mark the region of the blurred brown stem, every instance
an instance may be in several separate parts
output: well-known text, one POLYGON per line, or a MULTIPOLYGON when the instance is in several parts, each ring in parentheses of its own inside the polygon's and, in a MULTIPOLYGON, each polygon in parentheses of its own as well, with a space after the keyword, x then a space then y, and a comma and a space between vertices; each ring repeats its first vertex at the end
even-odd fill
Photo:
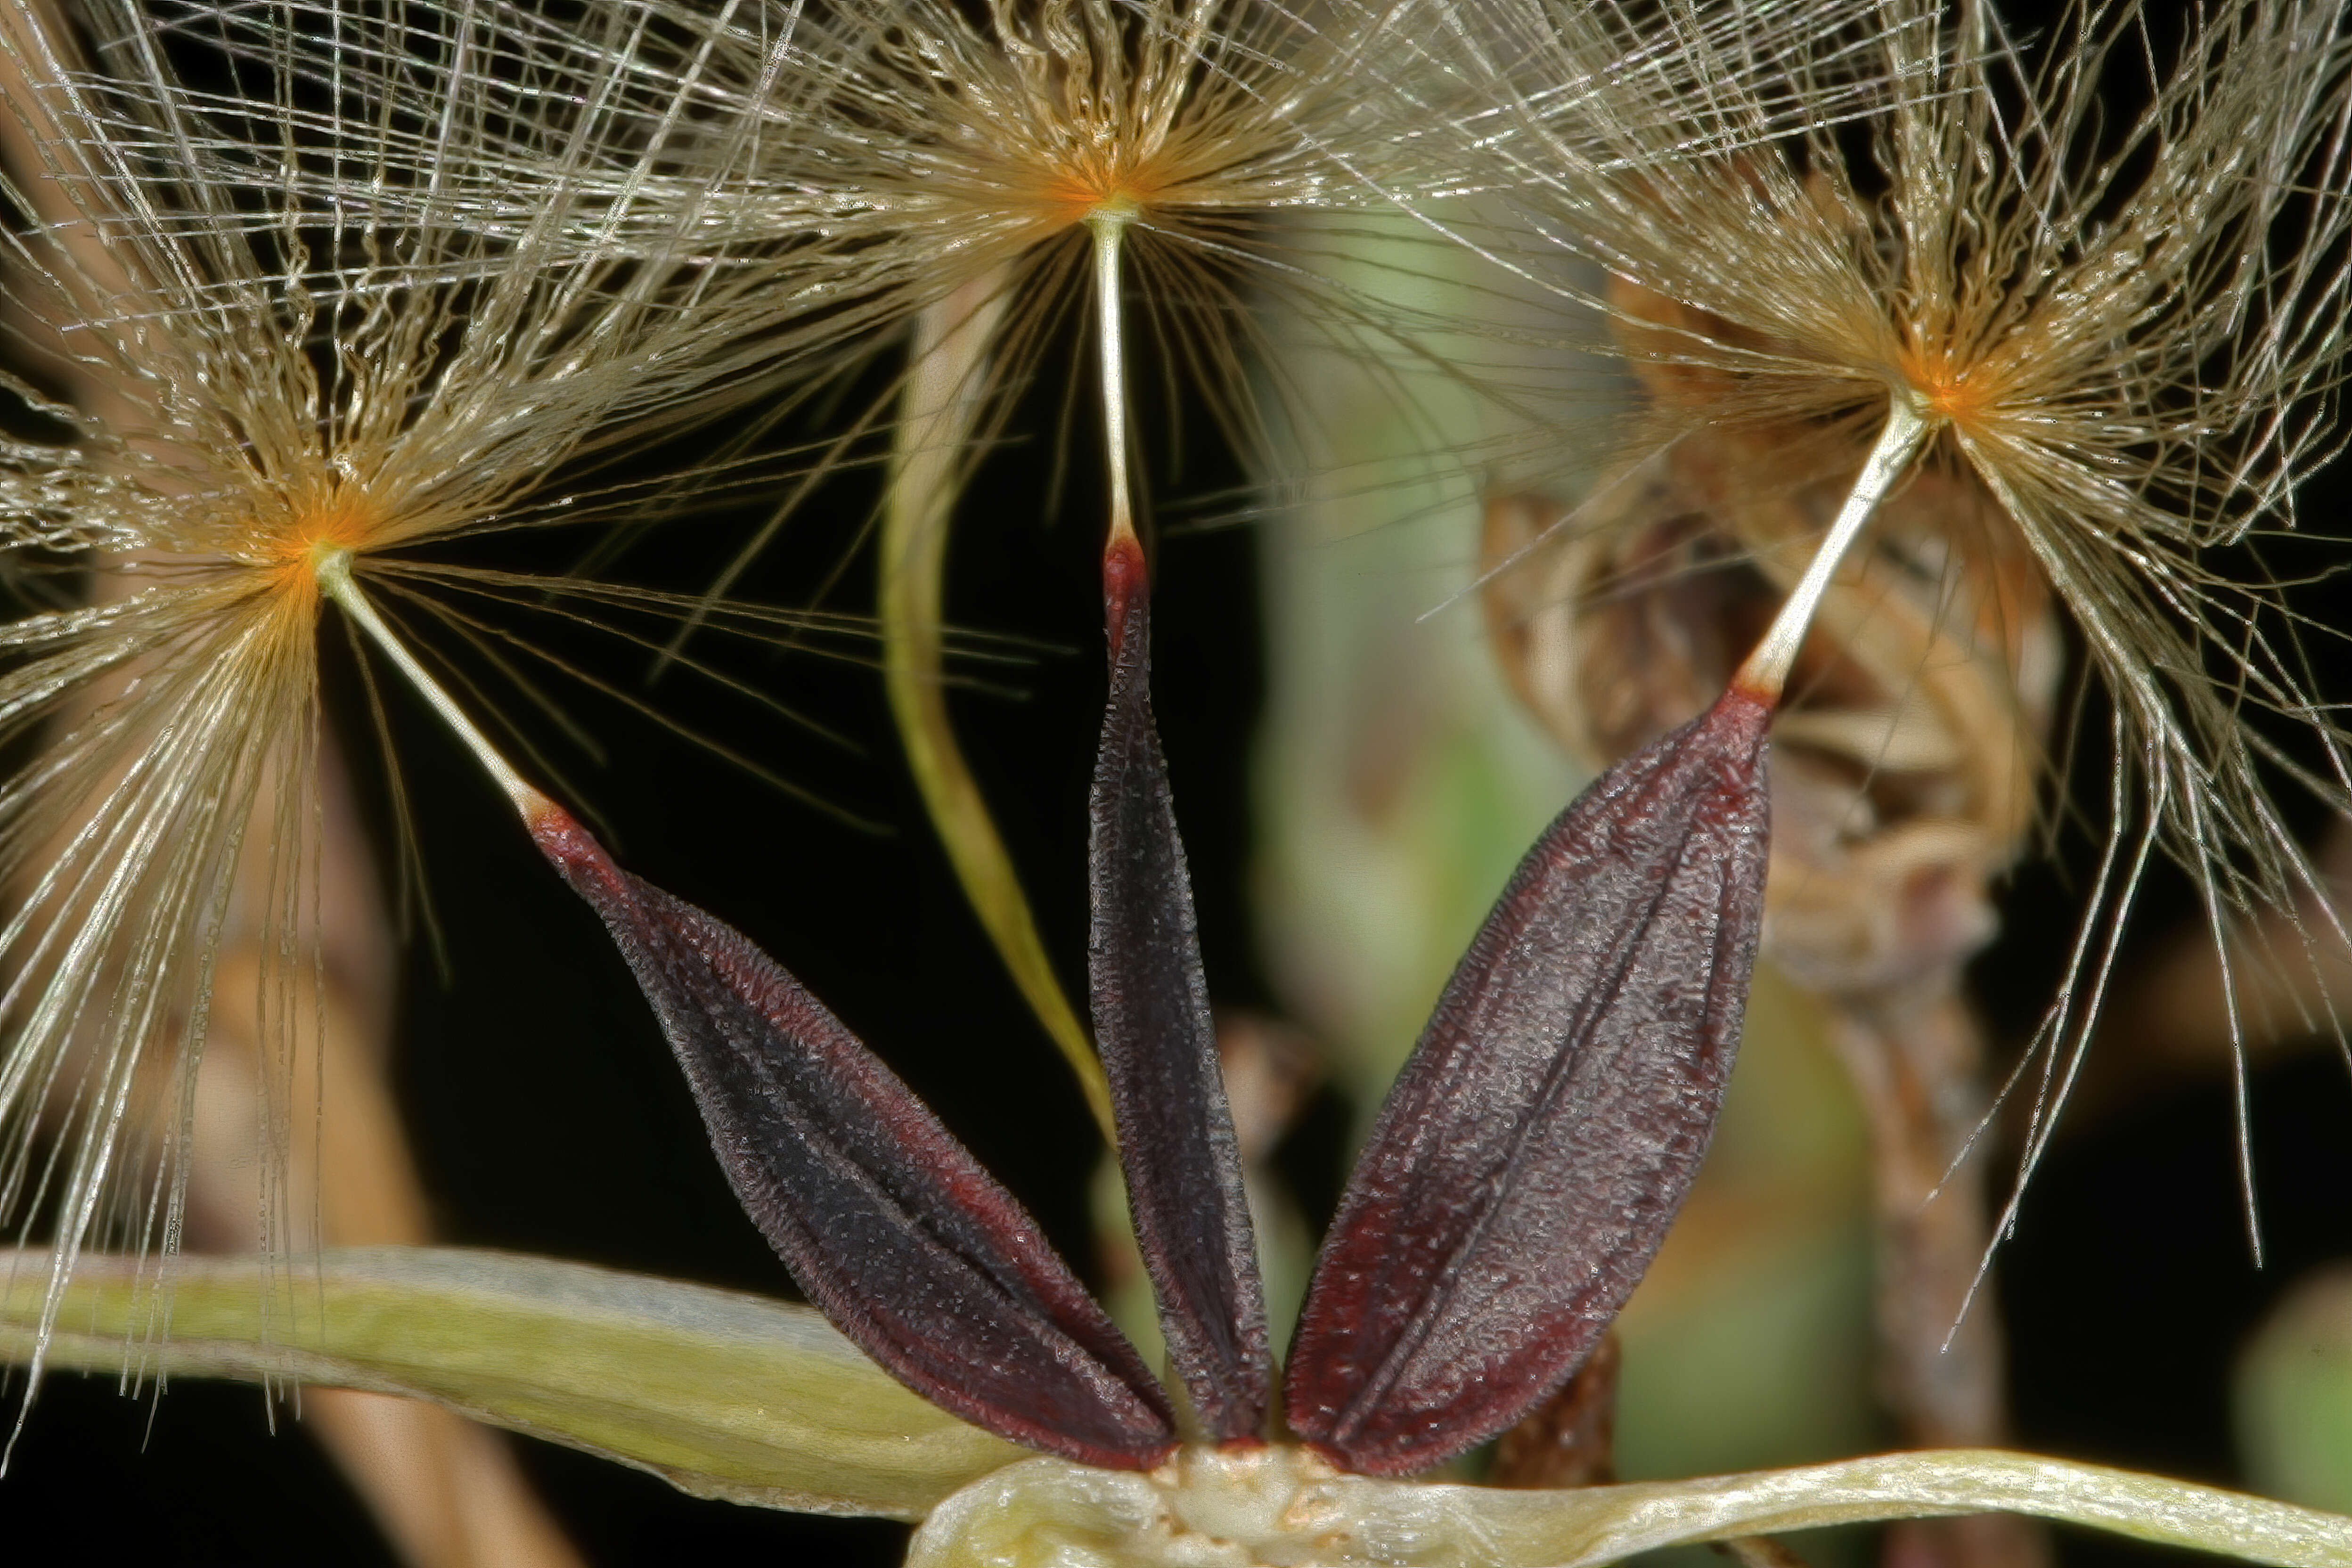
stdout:
POLYGON ((1622 1351, 1616 1332, 1606 1332, 1586 1362, 1554 1396, 1502 1436, 1486 1479, 1489 1485, 1524 1489, 1545 1489, 1609 1484, 1616 1479, 1612 1449, 1622 1351))
MULTIPOLYGON (((1976 1019, 1956 992, 1937 986, 1932 994, 1843 999, 1832 1010, 1832 1037, 1860 1098, 1872 1135, 1878 1238, 1876 1310, 1880 1393, 1906 1447, 2000 1447, 2007 1439, 2005 1348, 1992 1305, 1976 1297, 1990 1239, 1984 1149, 1971 1145, 1985 1114, 1981 1036, 1976 1019)), ((1890 1568, 2031 1568, 2048 1560, 2042 1529, 2020 1517, 2002 1515, 1910 1522, 1890 1529, 1885 1560, 1890 1568)))

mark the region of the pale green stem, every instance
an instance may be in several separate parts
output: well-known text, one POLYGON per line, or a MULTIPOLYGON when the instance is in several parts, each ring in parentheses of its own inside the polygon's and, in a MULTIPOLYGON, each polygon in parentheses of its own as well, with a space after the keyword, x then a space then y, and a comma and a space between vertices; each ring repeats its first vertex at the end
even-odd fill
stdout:
POLYGON ((1759 1533, 1779 1533, 1838 1524, 2001 1511, 2050 1519, 2156 1542, 2297 1568, 2352 1568, 2352 1521, 2277 1501, 2095 1466, 1992 1450, 1929 1450, 1861 1458, 1780 1471, 1545 1493, 1445 1489, 1450 1498, 1366 1485, 1357 1529, 1365 1535, 1408 1534, 1425 1544, 1448 1523, 1471 1550, 1454 1554, 1433 1550, 1413 1561, 1593 1568, 1649 1549, 1759 1533))
POLYGON ((879 534, 879 605, 886 689, 916 784, 969 901, 1028 1005, 1069 1065, 1106 1139, 1116 1142, 1108 1089, 1090 1037, 1054 973, 1015 870, 956 741, 947 707, 941 637, 945 552, 971 437, 984 407, 986 356, 1003 312, 1007 279, 992 272, 924 311, 894 443, 893 469, 879 534))
POLYGON ((1838 515, 1806 571, 1759 643, 1735 677, 1734 683, 1769 702, 1778 702, 1815 613, 1846 551, 1919 452, 1936 425, 1906 392, 1898 390, 1891 398, 1886 421, 1838 515))
POLYGON ((998 1472, 950 1499, 932 1513, 911 1544, 908 1568, 1139 1568, 1186 1561, 1171 1543, 1221 1538, 1217 1563, 1363 1564, 1394 1568, 1605 1568, 1645 1551, 1842 1524, 1997 1512, 2031 1515, 2286 1568, 2352 1568, 2352 1520, 2277 1501, 2093 1466, 1990 1450, 1916 1451, 1797 1468, 1673 1481, 1529 1491, 1342 1476, 1297 1450, 1276 1447, 1243 1453, 1189 1448, 1152 1473, 1091 1469, 1055 1458, 1033 1458, 998 1472))
POLYGON ((348 551, 320 551, 313 567, 320 589, 369 637, 477 757, 527 822, 533 822, 552 807, 552 803, 520 776, 505 760, 447 691, 422 666, 365 598, 353 578, 348 551))

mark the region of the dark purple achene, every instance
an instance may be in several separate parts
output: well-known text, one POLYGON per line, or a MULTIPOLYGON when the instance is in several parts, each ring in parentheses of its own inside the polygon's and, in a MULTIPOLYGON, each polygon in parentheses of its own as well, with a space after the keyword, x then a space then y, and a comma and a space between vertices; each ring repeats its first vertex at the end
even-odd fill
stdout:
POLYGON ((886 1067, 787 973, 729 926, 622 870, 569 816, 554 809, 532 824, 533 837, 567 882, 599 912, 650 1002, 687 1076, 737 1197, 814 1304, 883 1368, 934 1404, 1003 1436, 1091 1466, 1141 1469, 1160 1464, 1177 1444, 1172 1408, 1150 1370, 1046 1243, 1034 1223, 886 1067))
POLYGON ((1285 1391, 1290 1428, 1345 1469, 1402 1475, 1442 1463, 1514 1424, 1574 1372, 1642 1277, 1688 1189, 1714 1126, 1737 1045, 1760 921, 1769 821, 1761 758, 1770 709, 1737 688, 1705 715, 1610 770, 1557 819, 1529 852, 1458 969, 1378 1120, 1319 1258, 1291 1355, 1285 1391))
POLYGON ((1150 701, 1150 614, 1147 574, 1131 535, 1113 542, 1103 563, 1111 682, 1091 799, 1092 921, 1089 948, 1092 1017, 1109 1087, 1135 1233, 1156 1293, 1171 1362, 1184 1383, 1205 1436, 1226 1445, 1262 1440, 1271 1399, 1272 1359, 1254 1236, 1201 963, 1188 873, 1150 701))
MULTIPOLYGON (((1716 1121, 1738 1038, 1760 921, 1768 822, 1761 760, 1770 705, 1737 687, 1706 715, 1603 774, 1537 841, 1463 962, 1380 1116, 1318 1261, 1285 1384, 1290 1430, 1347 1470, 1407 1474, 1449 1459, 1518 1420, 1575 1371, 1643 1275, 1688 1189, 1716 1121)), ((1015 1204, 887 1068, 782 970, 725 924, 625 872, 567 816, 551 806, 531 822, 540 847, 603 917, 670 1038, 740 1201, 821 1310, 888 1372, 942 1407, 1004 1436, 1090 1466, 1149 1469, 1174 1450, 1179 1430, 1167 1394, 1015 1204)), ((1262 1441, 1272 1395, 1265 1316, 1235 1140, 1215 1049, 1183 853, 1150 702, 1149 596, 1141 551, 1126 537, 1103 560, 1111 680, 1091 806, 1092 997, 1137 1229, 1170 1348, 1206 1436, 1226 1445, 1262 1441)))

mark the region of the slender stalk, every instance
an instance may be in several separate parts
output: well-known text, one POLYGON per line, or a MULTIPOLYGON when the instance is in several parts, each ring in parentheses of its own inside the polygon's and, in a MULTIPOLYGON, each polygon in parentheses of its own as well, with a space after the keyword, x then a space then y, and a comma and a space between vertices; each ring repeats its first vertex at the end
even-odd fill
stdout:
POLYGON ((1110 514, 1108 548, 1136 541, 1128 460, 1129 456, 1125 372, 1125 343, 1119 272, 1121 243, 1133 209, 1106 205, 1087 219, 1092 232, 1106 461, 1108 477, 1110 514))
POLYGON ((1898 391, 1891 397, 1886 421, 1836 519, 1806 571, 1759 643, 1734 678, 1734 682, 1769 703, 1777 703, 1813 616, 1843 556, 1923 447, 1935 426, 1907 392, 1898 391))
POLYGON ((348 552, 330 551, 320 553, 314 569, 320 588, 379 647, 481 763, 528 824, 535 824, 555 809, 554 803, 520 777, 440 683, 432 677, 383 621, 360 590, 352 574, 348 552))
MULTIPOLYGON (((1838 1041, 1871 1121, 1875 1159, 1879 1231, 1878 1354, 1881 1391, 1908 1446, 1978 1446, 2005 1437, 2002 1345, 1991 1317, 1966 1311, 1990 1238, 1977 1163, 1964 1160, 1979 1115, 1978 1041, 1966 1008, 1948 992, 1929 997, 1838 997, 1838 1041)), ((1886 420, 1829 531, 1764 637, 1733 679, 1735 685, 1776 704, 1841 561, 1940 423, 1914 394, 1899 389, 1890 398, 1886 420)), ((2047 1543, 2035 1525, 2012 1514, 1898 1525, 1889 1552, 1927 1568, 2026 1567, 2047 1561, 2047 1543)))
POLYGON ((1024 999, 1072 1069, 1105 1140, 1117 1142, 1108 1089, 1090 1037, 1054 973, 1018 878, 983 797, 958 746, 947 707, 941 640, 944 566, 951 512, 961 484, 966 449, 984 408, 984 360, 1004 308, 1006 279, 991 272, 923 311, 918 322, 916 353, 895 438, 893 470, 879 534, 879 602, 886 689, 912 773, 967 899, 1024 999))

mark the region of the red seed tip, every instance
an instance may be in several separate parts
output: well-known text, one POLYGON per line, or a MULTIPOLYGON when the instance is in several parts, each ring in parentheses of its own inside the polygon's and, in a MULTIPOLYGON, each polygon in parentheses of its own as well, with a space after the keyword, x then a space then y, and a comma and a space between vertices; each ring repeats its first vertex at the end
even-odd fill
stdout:
POLYGON ((516 785, 509 793, 524 820, 527 828, 536 839, 544 832, 559 833, 578 831, 578 825, 567 811, 549 797, 526 785, 516 785))
POLYGON ((1135 606, 1147 601, 1150 589, 1149 574, 1140 542, 1131 530, 1116 530, 1105 549, 1102 566, 1107 634, 1113 660, 1118 658, 1123 647, 1129 616, 1135 606))
POLYGON ((1708 711, 1604 773, 1537 840, 1460 964, 1373 1127, 1317 1263, 1286 1375, 1286 1414, 1294 1434, 1343 1469, 1373 1476, 1407 1475, 1442 1463, 1516 1423, 1576 1371, 1646 1270, 1696 1172, 1717 1114, 1739 1033, 1760 920, 1769 821, 1762 758, 1771 710, 1754 691, 1733 687, 1708 711))
POLYGON ((1784 693, 1781 680, 1759 677, 1754 670, 1752 658, 1736 672, 1723 698, 1717 706, 1720 709, 1736 698, 1759 706, 1769 711, 1776 709, 1784 693))
POLYGON ((1781 695, 1780 691, 1766 689, 1736 676, 1712 710, 1718 716, 1731 720, 1742 708, 1755 711, 1745 721, 1749 723, 1768 723, 1771 715, 1776 711, 1781 695))
POLYGON ((536 795, 524 808, 526 826, 536 847, 574 885, 582 876, 592 876, 601 882, 618 887, 625 876, 598 841, 564 808, 542 795, 536 795))

